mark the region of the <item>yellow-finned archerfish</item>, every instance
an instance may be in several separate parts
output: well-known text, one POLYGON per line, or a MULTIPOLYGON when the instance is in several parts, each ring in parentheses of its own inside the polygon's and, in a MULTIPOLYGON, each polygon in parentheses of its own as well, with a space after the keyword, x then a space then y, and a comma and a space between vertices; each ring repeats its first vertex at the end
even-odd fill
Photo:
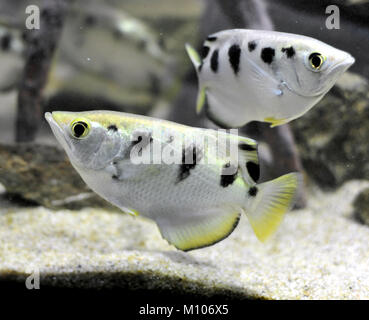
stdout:
POLYGON ((172 122, 138 115, 109 111, 89 111, 87 112, 54 112, 44 114, 55 136, 66 152, 72 164, 89 187, 99 195, 125 212, 146 217, 156 222, 163 238, 180 250, 185 251, 209 246, 227 237, 236 227, 242 213, 246 214, 257 237, 264 242, 278 227, 284 214, 293 204, 301 178, 298 173, 289 173, 269 182, 257 183, 260 175, 256 141, 230 132, 189 127, 172 122))
POLYGON ((204 42, 201 54, 198 54, 188 43, 185 47, 197 71, 199 82, 199 91, 197 101, 197 112, 200 112, 207 101, 206 113, 210 120, 224 128, 231 128, 240 127, 251 121, 270 122, 272 127, 284 124, 301 116, 314 106, 332 87, 340 75, 344 72, 354 63, 355 59, 348 53, 337 49, 316 39, 300 35, 270 31, 238 29, 222 31, 211 35, 204 42))

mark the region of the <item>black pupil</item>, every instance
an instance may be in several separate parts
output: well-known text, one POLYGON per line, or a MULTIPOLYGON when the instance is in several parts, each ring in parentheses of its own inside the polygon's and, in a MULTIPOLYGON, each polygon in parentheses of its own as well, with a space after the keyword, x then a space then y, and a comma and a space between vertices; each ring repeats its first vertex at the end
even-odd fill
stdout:
POLYGON ((86 126, 82 123, 78 123, 74 125, 73 129, 75 137, 77 137, 77 138, 83 135, 86 129, 86 126))
POLYGON ((312 64, 315 68, 319 68, 321 64, 321 60, 320 56, 316 55, 315 55, 311 58, 311 62, 312 64))

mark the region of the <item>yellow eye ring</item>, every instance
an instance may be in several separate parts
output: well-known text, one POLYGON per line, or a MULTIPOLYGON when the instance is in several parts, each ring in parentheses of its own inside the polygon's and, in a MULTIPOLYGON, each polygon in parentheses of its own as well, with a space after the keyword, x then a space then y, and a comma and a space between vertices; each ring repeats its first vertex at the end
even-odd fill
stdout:
POLYGON ((86 137, 88 134, 90 130, 90 125, 86 120, 82 119, 77 119, 73 121, 72 122, 70 126, 72 136, 77 139, 81 139, 86 137))
POLYGON ((320 70, 320 69, 323 64, 325 60, 325 58, 322 54, 315 52, 313 53, 311 53, 309 57, 309 62, 312 69, 317 71, 320 70))

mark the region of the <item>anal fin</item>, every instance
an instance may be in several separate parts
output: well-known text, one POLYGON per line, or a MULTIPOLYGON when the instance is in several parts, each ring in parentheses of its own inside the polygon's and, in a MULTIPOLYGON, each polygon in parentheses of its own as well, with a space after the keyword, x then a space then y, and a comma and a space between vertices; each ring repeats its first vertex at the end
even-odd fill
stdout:
POLYGON ((189 213, 181 212, 169 214, 156 219, 159 228, 162 235, 167 241, 178 249, 185 251, 201 248, 215 244, 230 235, 237 225, 240 217, 240 213, 232 207, 227 210, 220 208, 210 208, 208 209, 202 209, 200 213, 189 213))

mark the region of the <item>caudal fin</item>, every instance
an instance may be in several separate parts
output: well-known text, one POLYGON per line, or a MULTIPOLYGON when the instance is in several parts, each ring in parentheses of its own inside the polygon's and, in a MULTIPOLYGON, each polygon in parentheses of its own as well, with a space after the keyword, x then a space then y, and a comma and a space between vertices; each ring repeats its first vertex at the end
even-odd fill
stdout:
MULTIPOLYGON (((197 75, 202 64, 202 60, 199 54, 190 44, 186 43, 185 47, 188 54, 196 70, 197 75)), ((200 113, 205 103, 206 97, 206 89, 201 83, 199 75, 198 74, 199 82, 199 87, 196 106, 196 113, 200 113)))
POLYGON ((249 201, 245 210, 251 225, 257 237, 260 241, 264 241, 276 231, 282 220, 284 215, 293 205, 295 201, 297 192, 302 180, 301 174, 297 173, 290 173, 273 180, 257 185, 249 190, 249 201))

